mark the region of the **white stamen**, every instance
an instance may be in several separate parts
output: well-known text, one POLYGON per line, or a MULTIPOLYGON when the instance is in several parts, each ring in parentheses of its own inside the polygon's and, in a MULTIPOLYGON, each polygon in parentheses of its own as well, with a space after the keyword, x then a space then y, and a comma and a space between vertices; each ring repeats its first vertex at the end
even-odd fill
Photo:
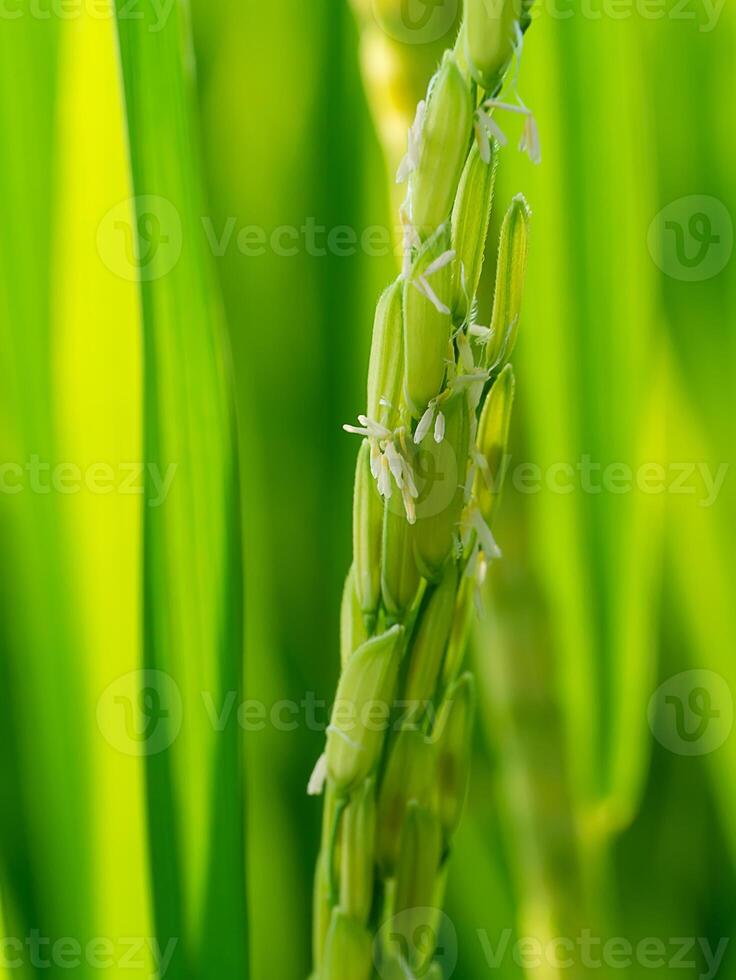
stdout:
POLYGON ((389 501, 392 495, 391 470, 386 456, 382 454, 380 471, 377 479, 379 494, 389 501))
POLYGON ((315 765, 309 780, 306 793, 310 796, 318 796, 322 794, 327 777, 327 760, 324 752, 319 757, 315 765))
POLYGON ((399 489, 403 491, 402 458, 395 449, 393 442, 389 441, 386 446, 385 453, 385 458, 387 459, 390 470, 399 489))
POLYGON ((471 525, 476 532, 481 546, 487 557, 492 560, 501 558, 502 554, 497 544, 489 527, 478 510, 475 510, 472 516, 471 525))
POLYGON ((538 164, 541 162, 541 149, 538 128, 534 116, 530 113, 525 122, 524 131, 520 141, 519 148, 521 152, 526 152, 533 163, 538 164))
POLYGON ((468 332, 471 336, 475 337, 480 344, 483 345, 487 344, 490 339, 491 333, 491 328, 475 323, 471 323, 468 328, 468 332))
POLYGON ((423 98, 417 105, 417 107, 414 120, 412 124, 412 135, 415 142, 416 143, 420 140, 426 112, 427 104, 423 98))
POLYGON ((524 105, 516 105, 512 103, 508 103, 500 100, 491 98, 483 102, 483 106, 488 109, 496 109, 510 112, 515 114, 527 116, 530 114, 530 110, 524 105))
POLYGON ((443 413, 439 412, 435 423, 434 432, 434 441, 439 444, 443 441, 445 434, 445 417, 443 413))
POLYGON ((416 168, 419 162, 422 140, 422 132, 427 103, 422 99, 418 104, 414 120, 408 131, 407 142, 407 152, 399 166, 396 177, 396 182, 400 184, 404 182, 416 168))
POLYGON ((446 266, 454 260, 456 254, 454 250, 447 250, 431 263, 424 271, 424 277, 428 277, 446 266))
POLYGON ((423 99, 418 103, 413 123, 411 129, 411 134, 414 146, 417 150, 421 145, 422 133, 427 106, 427 102, 423 99))
POLYGON ((488 166, 491 161, 491 147, 489 137, 485 127, 476 122, 475 127, 476 140, 478 145, 479 153, 482 161, 488 166))
POLYGON ((390 429, 364 415, 358 415, 359 426, 344 424, 342 429, 349 433, 365 436, 375 439, 391 439, 393 434, 390 429))
POLYGON ((397 170, 395 181, 398 185, 404 183, 414 168, 413 167, 408 152, 402 159, 397 170))
POLYGON ((428 282, 428 278, 435 273, 446 266, 454 260, 456 254, 454 250, 447 250, 439 256, 428 265, 423 274, 419 275, 413 282, 418 291, 427 297, 439 312, 449 316, 451 310, 441 301, 428 282))
MULTIPOLYGON (((517 91, 516 94, 518 105, 501 101, 496 99, 488 99, 482 105, 488 109, 496 109, 513 113, 525 117, 524 129, 519 146, 520 151, 527 153, 534 164, 538 164, 541 160, 541 149, 537 124, 533 113, 523 101, 517 91)), ((480 107, 477 111, 485 126, 494 127, 498 131, 496 135, 501 145, 505 145, 505 136, 503 140, 497 135, 502 131, 491 118, 480 107)))
POLYGON ((440 313, 447 315, 452 311, 441 301, 428 282, 425 277, 420 275, 417 279, 412 280, 414 285, 432 304, 440 313))
POLYGON ((406 458, 402 457, 402 459, 404 470, 404 478, 407 489, 411 497, 416 499, 419 495, 414 479, 412 468, 406 458))
POLYGON ((412 525, 416 523, 416 513, 414 499, 405 485, 402 491, 402 497, 408 522, 412 525))
POLYGON ((372 438, 370 445, 370 468, 373 479, 378 480, 380 472, 380 463, 381 457, 380 448, 376 440, 372 438))
POLYGON ((380 439, 390 439, 392 436, 392 431, 386 427, 364 415, 359 415, 358 420, 365 428, 369 430, 372 435, 380 439))
POLYGON ((353 748, 360 751, 364 751, 364 746, 360 743, 350 738, 347 734, 334 724, 330 723, 326 730, 327 734, 334 733, 353 748))
POLYGON ((428 407, 422 416, 417 426, 414 436, 414 444, 420 444, 431 427, 434 418, 435 408, 435 402, 431 401, 428 407))
MULTIPOLYGON (((493 136, 498 142, 501 147, 507 146, 508 140, 498 123, 487 113, 482 108, 478 108, 477 112, 478 118, 478 124, 481 132, 485 133, 486 138, 493 136)), ((490 149, 489 152, 489 160, 485 162, 490 162, 490 149)))

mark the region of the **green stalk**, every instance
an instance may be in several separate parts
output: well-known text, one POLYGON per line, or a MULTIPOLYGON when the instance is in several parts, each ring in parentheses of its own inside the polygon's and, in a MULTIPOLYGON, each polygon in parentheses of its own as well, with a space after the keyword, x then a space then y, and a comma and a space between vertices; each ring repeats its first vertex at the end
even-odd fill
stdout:
MULTIPOLYGON (((499 555, 491 530, 500 490, 514 384, 508 357, 516 337, 527 251, 529 211, 522 197, 514 199, 503 227, 493 331, 473 322, 498 155, 490 116, 499 106, 484 104, 498 95, 497 78, 488 92, 473 65, 459 55, 460 43, 445 53, 409 133, 408 152, 398 174, 409 186, 400 214, 404 230, 404 271, 380 300, 374 326, 367 394, 368 413, 346 429, 363 437, 355 485, 353 566, 342 602, 343 664, 324 757, 310 782, 310 792, 319 792, 325 781, 327 797, 315 892, 314 978, 330 980, 431 970, 432 977, 441 977, 441 963, 433 962, 448 859, 466 796, 475 691, 471 674, 460 677, 472 593, 479 595, 489 562, 499 555), (385 511, 382 532, 376 514, 376 499, 385 511), (344 638, 366 634, 358 648, 344 638)), ((504 18, 483 23, 485 38, 491 36, 501 78, 518 50, 504 18)), ((482 0, 469 0, 469 7, 486 9, 482 0)))

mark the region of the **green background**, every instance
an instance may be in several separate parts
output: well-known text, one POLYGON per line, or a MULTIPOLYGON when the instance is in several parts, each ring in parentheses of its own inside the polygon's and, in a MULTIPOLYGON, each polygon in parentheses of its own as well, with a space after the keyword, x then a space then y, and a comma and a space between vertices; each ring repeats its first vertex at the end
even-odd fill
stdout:
MULTIPOLYGON (((6 469, 0 503, 0 895, 6 936, 109 940, 114 950, 102 966, 83 956, 76 975, 132 975, 122 961, 123 937, 178 939, 167 976, 301 978, 309 972, 310 901, 321 806, 304 792, 324 737, 305 703, 329 700, 338 676, 338 601, 350 555, 350 505, 356 444, 340 428, 360 412, 374 301, 395 270, 390 182, 359 75, 359 39, 373 8, 358 17, 336 1, 249 3, 227 0, 166 8, 119 3, 120 56, 112 10, 105 4, 47 5, 0 18, 0 260, 0 463, 113 467, 114 492, 41 492, 6 469), (182 701, 169 717, 171 747, 140 753, 120 723, 120 703, 161 682, 139 670, 164 671, 182 701), (143 495, 120 491, 121 466, 176 464, 170 497, 159 507, 149 478, 143 495), (382 228, 368 250, 326 235, 382 228), (265 707, 238 719, 227 694, 265 707), (139 232, 137 261, 122 248, 126 226, 139 232), (145 266, 154 235, 163 250, 145 266)), ((733 538, 736 498, 730 469, 712 506, 696 469, 679 493, 672 480, 696 463, 714 473, 734 455, 734 237, 736 145, 729 116, 736 50, 736 11, 668 0, 662 4, 543 4, 527 37, 519 86, 539 123, 544 159, 538 168, 516 151, 518 123, 509 119, 510 146, 502 152, 493 231, 513 193, 524 191, 534 212, 527 294, 516 361, 517 399, 511 446, 513 474, 523 462, 542 467, 538 493, 510 483, 497 524, 501 550, 472 654, 482 690, 471 791, 450 874, 446 944, 458 950, 457 976, 470 980, 492 974, 485 952, 510 930, 501 977, 524 975, 510 951, 520 937, 660 940, 666 953, 611 959, 591 974, 626 978, 710 975, 697 945, 678 970, 672 936, 719 944, 736 922, 736 737, 731 729, 736 685, 733 538), (546 477, 588 457, 596 465, 663 466, 668 493, 610 484, 601 492, 556 492, 546 477), (686 712, 681 726, 658 686, 693 669, 675 693, 686 712), (704 703, 720 713, 691 741, 704 703)), ((404 45, 409 91, 421 92, 437 48, 404 45)), ((7 977, 66 976, 64 966, 32 966, 28 945, 7 977)), ((717 977, 736 977, 736 952, 728 947, 717 977)), ((526 971, 531 978, 577 975, 548 965, 526 971)), ((136 976, 152 975, 149 940, 136 976)))

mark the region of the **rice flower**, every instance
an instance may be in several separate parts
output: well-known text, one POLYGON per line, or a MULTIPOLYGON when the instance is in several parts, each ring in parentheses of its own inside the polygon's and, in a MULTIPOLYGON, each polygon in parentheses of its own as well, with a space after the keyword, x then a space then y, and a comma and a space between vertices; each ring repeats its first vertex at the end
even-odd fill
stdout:
POLYGON ((459 823, 466 798, 470 767, 472 727, 474 718, 475 686, 472 674, 466 673, 448 688, 436 723, 436 747, 439 814, 447 840, 451 839, 459 823))
POLYGON ((500 239, 493 310, 490 328, 490 339, 486 347, 485 363, 491 370, 510 357, 515 346, 519 326, 528 253, 529 226, 531 215, 529 207, 523 195, 517 195, 512 202, 503 221, 500 239))
POLYGON ((504 477, 509 428, 515 388, 514 374, 511 365, 507 364, 496 379, 485 402, 478 427, 476 463, 473 491, 474 499, 486 524, 492 526, 499 500, 504 477))
POLYGON ((408 166, 412 167, 409 177, 409 211, 412 223, 422 241, 431 235, 448 220, 467 153, 472 128, 473 110, 470 90, 453 54, 447 52, 430 86, 426 110, 419 114, 409 137, 408 166))
POLYGON ((365 624, 363 614, 355 585, 355 577, 354 566, 351 566, 345 581, 340 610, 340 647, 341 663, 343 667, 355 650, 365 642, 369 637, 365 624))
POLYGON ((384 291, 378 302, 374 323, 368 373, 367 396, 367 416, 392 431, 398 424, 403 378, 402 284, 398 279, 384 291))
POLYGON ((384 522, 382 542, 381 577, 381 585, 383 601, 389 616, 396 621, 401 621, 410 611, 415 601, 420 584, 420 575, 414 555, 413 540, 415 532, 402 513, 398 512, 387 503, 384 509, 384 522))
POLYGON ((353 549, 354 559, 353 583, 360 609, 370 630, 375 619, 380 601, 380 564, 382 541, 383 503, 371 471, 370 446, 367 440, 361 445, 356 466, 353 511, 353 549))
POLYGON ((526 0, 466 0, 465 9, 464 48, 467 61, 474 78, 483 89, 493 93, 498 89, 513 56, 518 25, 527 26, 531 3, 526 0))
POLYGON ((455 254, 450 247, 449 226, 443 225, 436 234, 425 243, 415 260, 404 286, 404 394, 410 411, 415 418, 423 414, 431 399, 440 393, 445 375, 452 321, 451 316, 453 265, 455 254))
POLYGON ((393 877, 399 853, 403 826, 409 804, 415 802, 427 806, 431 805, 435 795, 436 773, 435 745, 418 728, 408 727, 400 731, 390 749, 379 796, 376 853, 377 860, 386 876, 393 877))
POLYGON ((451 222, 451 246, 456 256, 454 287, 454 311, 458 320, 463 320, 468 312, 477 290, 484 258, 486 240, 490 218, 495 178, 497 155, 489 143, 488 152, 485 158, 476 143, 472 146, 461 178, 453 208, 451 222))
POLYGON ((326 940, 323 969, 320 975, 321 980, 370 980, 373 967, 373 944, 371 934, 363 925, 340 908, 335 908, 333 912, 326 940))
POLYGON ((341 852, 340 870, 341 880, 340 894, 342 907, 354 919, 364 924, 368 922, 373 896, 373 872, 375 856, 376 801, 375 779, 369 778, 356 791, 344 813, 342 830, 344 845, 341 852))
POLYGON ((417 724, 427 712, 435 696, 441 668, 453 622, 458 582, 458 569, 454 563, 448 563, 441 583, 425 598, 425 604, 409 654, 409 660, 404 697, 407 707, 408 717, 417 724))
POLYGON ((392 700, 397 676, 399 646, 403 637, 403 628, 397 625, 380 635, 369 640, 351 657, 341 675, 327 738, 326 756, 328 776, 339 795, 348 795, 369 775, 378 761, 387 725, 389 707, 392 700), (376 710, 385 716, 386 724, 374 723, 376 710))
POLYGON ((454 539, 458 535, 461 514, 464 502, 464 485, 468 463, 469 437, 469 404, 465 392, 461 391, 447 400, 444 405, 444 439, 438 443, 431 432, 426 434, 419 447, 420 457, 416 466, 421 468, 423 478, 413 541, 417 565, 425 578, 434 579, 440 576, 445 563, 452 552, 454 539))
POLYGON ((431 916, 434 903, 436 879, 443 848, 441 825, 438 818, 432 810, 415 803, 410 803, 405 821, 396 876, 394 903, 395 916, 392 927, 404 938, 410 967, 414 975, 420 975, 433 956, 435 932, 427 918, 431 916))

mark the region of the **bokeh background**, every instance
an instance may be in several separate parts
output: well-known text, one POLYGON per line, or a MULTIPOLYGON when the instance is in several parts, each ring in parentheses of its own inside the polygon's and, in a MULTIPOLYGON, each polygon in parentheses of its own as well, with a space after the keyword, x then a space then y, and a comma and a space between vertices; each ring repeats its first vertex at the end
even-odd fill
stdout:
MULTIPOLYGON (((304 794, 338 673, 338 601, 350 554, 350 509, 355 443, 340 430, 361 408, 374 300, 396 269, 393 170, 408 120, 459 13, 451 2, 395 10, 388 0, 361 3, 215 0, 119 3, 120 46, 110 3, 39 2, 5 6, 0 14, 0 483, 0 820, 1 972, 6 978, 79 975, 300 978, 308 976, 312 869, 318 842, 319 804, 304 794), (155 482, 174 467, 168 492, 155 482)), ((736 787, 733 461, 736 369, 733 256, 736 156, 730 106, 736 60, 736 11, 728 3, 542 0, 526 41, 520 85, 540 124, 544 160, 538 168, 517 152, 515 121, 499 168, 494 227, 514 192, 524 191, 535 213, 520 346, 510 476, 497 529, 504 560, 496 565, 471 655, 480 679, 481 703, 468 808, 454 854, 443 948, 448 974, 467 979, 500 976, 736 977, 736 787), (571 941, 575 966, 524 960, 522 938, 571 941)))

